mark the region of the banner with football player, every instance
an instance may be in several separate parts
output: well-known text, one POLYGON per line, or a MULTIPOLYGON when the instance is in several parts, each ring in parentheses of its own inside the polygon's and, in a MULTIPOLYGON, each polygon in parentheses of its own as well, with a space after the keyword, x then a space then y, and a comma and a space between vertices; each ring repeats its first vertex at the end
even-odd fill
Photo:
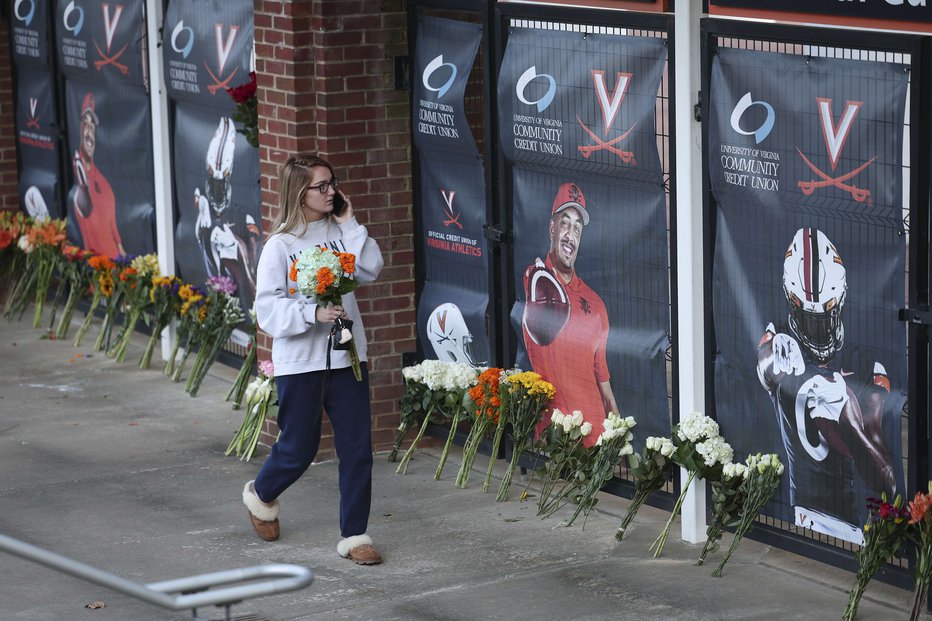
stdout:
MULTIPOLYGON (((202 286, 210 276, 227 276, 234 280, 244 313, 252 309, 256 288, 256 271, 261 245, 262 224, 258 150, 249 145, 232 118, 236 105, 226 89, 249 81, 253 43, 253 6, 250 0, 220 1, 171 0, 164 21, 165 42, 163 49, 170 107, 174 118, 172 142, 175 197, 175 254, 179 277, 202 286)), ((235 342, 246 345, 248 341, 244 332, 237 330, 233 336, 235 342)))
POLYGON ((637 417, 640 438, 670 434, 665 363, 669 324, 669 301, 664 194, 653 184, 628 182, 571 171, 535 171, 516 166, 513 170, 513 205, 515 282, 517 298, 511 313, 511 324, 519 336, 516 366, 538 372, 557 388, 552 405, 567 414, 579 409, 595 429, 586 442, 593 444, 609 411, 637 417))
POLYGON ((656 99, 666 58, 666 46, 662 39, 520 28, 509 34, 498 85, 501 144, 507 160, 566 170, 604 174, 631 179, 655 181, 661 177, 661 163, 657 152, 655 122, 656 99))
POLYGON ((425 280, 418 302, 418 334, 426 357, 481 366, 489 364, 491 352, 486 327, 486 313, 489 299, 488 246, 482 229, 486 219, 484 173, 481 163, 475 158, 444 154, 433 153, 420 159, 419 189, 420 219, 419 244, 424 248, 425 280))
POLYGON ((51 70, 40 65, 22 64, 16 74, 16 126, 19 173, 19 188, 20 204, 30 216, 39 219, 63 217, 60 201, 60 180, 59 123, 56 117, 54 94, 56 90, 51 70))
POLYGON ((477 24, 447 19, 421 16, 418 21, 418 27, 414 61, 412 130, 415 147, 422 151, 435 151, 476 156, 478 152, 475 140, 466 118, 465 103, 465 91, 482 37, 481 27, 477 24))
POLYGON ((834 537, 861 543, 866 497, 903 490, 901 423, 907 391, 905 325, 897 319, 905 297, 906 238, 903 219, 903 131, 908 74, 904 65, 719 48, 713 58, 708 163, 716 207, 712 297, 716 343, 715 372, 716 413, 724 433, 738 454, 776 451, 788 467, 781 496, 766 508, 769 515, 834 537))
POLYGON ((48 8, 49 3, 42 0, 13 0, 11 15, 11 45, 12 59, 19 66, 23 61, 49 67, 50 29, 48 8))

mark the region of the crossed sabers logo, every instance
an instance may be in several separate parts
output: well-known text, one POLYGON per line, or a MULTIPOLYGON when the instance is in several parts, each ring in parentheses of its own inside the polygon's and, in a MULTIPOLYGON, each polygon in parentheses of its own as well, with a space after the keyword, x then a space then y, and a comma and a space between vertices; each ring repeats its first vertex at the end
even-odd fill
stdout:
POLYGON ((31 127, 36 129, 40 128, 39 119, 36 115, 37 104, 38 102, 37 98, 30 97, 29 101, 30 109, 30 118, 28 119, 26 124, 27 128, 31 127))
POLYGON ((124 8, 122 4, 115 5, 115 10, 112 16, 111 16, 109 3, 103 3, 102 7, 105 32, 107 53, 105 54, 101 49, 95 38, 94 45, 101 59, 94 63, 96 70, 101 71, 104 66, 112 65, 120 71, 123 75, 127 75, 129 70, 126 64, 118 62, 118 60, 128 47, 129 43, 128 41, 117 53, 113 54, 111 48, 113 38, 124 8))
MULTIPOLYGON (((223 36, 223 24, 215 23, 215 38, 218 67, 218 74, 222 76, 224 68, 229 56, 240 27, 235 25, 229 27, 229 33, 225 40, 223 36)), ((223 80, 217 77, 205 61, 204 66, 215 83, 207 87, 211 95, 215 95, 218 90, 222 89, 226 90, 229 86, 231 80, 238 70, 238 67, 234 68, 232 72, 223 80)))
MULTIPOLYGON (((605 77, 605 71, 592 69, 591 73, 597 99, 602 111, 605 137, 607 138, 620 110, 633 74, 617 72, 614 91, 609 95, 605 77)), ((633 152, 620 149, 615 145, 626 139, 637 124, 636 122, 624 133, 610 140, 604 140, 583 123, 577 114, 577 121, 586 133, 594 140, 594 144, 577 146, 582 156, 587 159, 595 152, 605 150, 615 154, 626 164, 637 165, 633 152)))
MULTIPOLYGON (((845 110, 837 129, 832 116, 832 98, 816 98, 823 134, 830 160, 832 171, 835 172, 843 148, 853 126, 854 120, 864 102, 846 101, 845 110)), ((798 186, 804 195, 809 196, 817 189, 832 186, 849 193, 856 202, 873 205, 870 189, 856 187, 846 182, 861 173, 876 160, 875 156, 850 172, 834 177, 816 167, 797 146, 797 151, 804 162, 815 174, 819 179, 798 182, 798 186)))
POLYGON ((456 225, 461 231, 463 229, 463 225, 459 221, 461 213, 454 213, 453 202, 456 191, 449 191, 441 189, 441 193, 443 196, 446 207, 444 208, 444 212, 447 218, 444 222, 444 226, 456 225))

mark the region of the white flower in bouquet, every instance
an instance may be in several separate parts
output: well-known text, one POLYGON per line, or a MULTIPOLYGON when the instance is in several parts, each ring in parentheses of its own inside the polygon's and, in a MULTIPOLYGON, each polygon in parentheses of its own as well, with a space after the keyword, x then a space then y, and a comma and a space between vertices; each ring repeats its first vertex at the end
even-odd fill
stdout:
POLYGON ((680 441, 687 441, 695 443, 716 436, 720 435, 720 428, 717 422, 701 413, 696 412, 687 416, 679 425, 677 436, 680 441))
POLYGON ((591 433, 592 427, 591 423, 587 422, 583 422, 583 423, 580 427, 580 436, 587 437, 591 433))
POLYGON ((551 416, 551 424, 555 427, 562 427, 563 422, 566 417, 559 408, 555 408, 551 416))
POLYGON ((706 466, 712 467, 718 464, 724 465, 730 463, 733 457, 733 448, 720 436, 715 436, 707 440, 696 445, 697 452, 701 455, 706 466))
POLYGON ((17 245, 20 250, 29 255, 34 249, 33 244, 29 240, 26 234, 21 235, 17 242, 17 245))
POLYGON ((723 475, 725 479, 733 479, 739 477, 746 479, 748 474, 748 467, 744 464, 728 462, 723 466, 723 475))

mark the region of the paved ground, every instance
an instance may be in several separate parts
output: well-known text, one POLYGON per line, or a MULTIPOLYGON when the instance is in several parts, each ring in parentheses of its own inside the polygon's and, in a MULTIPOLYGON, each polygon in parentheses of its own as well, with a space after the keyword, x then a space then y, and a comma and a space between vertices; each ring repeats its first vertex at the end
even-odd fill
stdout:
MULTIPOLYGON (((497 503, 474 482, 464 491, 451 484, 461 455, 454 452, 441 481, 432 480, 438 451, 419 452, 405 477, 397 475, 382 453, 376 456, 371 533, 387 560, 382 566, 360 567, 336 555, 337 529, 336 462, 317 464, 283 498, 283 533, 278 543, 263 543, 254 536, 240 500, 242 485, 256 474, 265 453, 248 464, 222 454, 242 415, 223 401, 235 371, 217 364, 194 399, 156 369, 141 371, 136 366, 144 341, 139 335, 123 365, 68 342, 42 340, 29 323, 0 321, 0 532, 143 583, 262 563, 281 562, 305 565, 315 571, 316 581, 306 590, 248 601, 232 608, 233 618, 241 621, 360 619, 454 621, 484 619, 708 619, 751 620, 840 618, 853 575, 747 539, 729 563, 724 579, 710 578, 711 568, 692 565, 700 547, 678 541, 675 530, 661 559, 652 559, 647 550, 668 515, 649 506, 642 509, 626 541, 616 546, 612 535, 628 503, 606 495, 583 529, 562 527, 563 513, 543 521, 535 516, 533 501, 497 503)), ((167 611, 0 552, 0 619, 21 621, 185 619, 191 615, 167 611), (84 606, 99 599, 107 606, 93 611, 84 606)), ((873 582, 861 604, 859 620, 907 618, 910 592, 873 582)), ((200 610, 204 618, 223 619, 220 609, 200 610)))

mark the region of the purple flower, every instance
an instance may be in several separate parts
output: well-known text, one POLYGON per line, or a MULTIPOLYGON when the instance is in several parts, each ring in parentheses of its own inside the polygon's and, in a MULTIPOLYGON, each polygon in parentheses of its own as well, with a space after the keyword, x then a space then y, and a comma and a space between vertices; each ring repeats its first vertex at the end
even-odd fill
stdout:
POLYGON ((225 276, 213 276, 208 278, 206 284, 207 288, 213 291, 227 294, 231 296, 235 294, 237 289, 236 283, 231 277, 225 276))

